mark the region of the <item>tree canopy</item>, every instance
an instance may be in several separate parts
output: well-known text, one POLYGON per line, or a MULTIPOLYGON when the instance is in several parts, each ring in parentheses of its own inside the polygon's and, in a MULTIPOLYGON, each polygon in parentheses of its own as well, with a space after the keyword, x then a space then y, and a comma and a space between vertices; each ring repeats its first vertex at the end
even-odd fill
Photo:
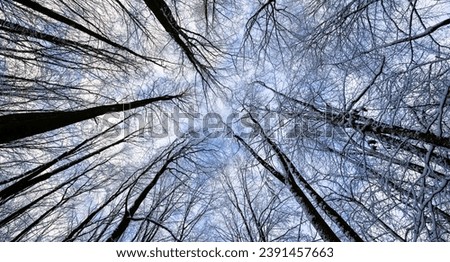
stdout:
POLYGON ((93 1, 69 0, 1 0, 0 5, 0 241, 374 241, 450 241, 450 41, 450 1, 382 1, 202 0, 186 1, 164 0, 115 0, 93 1))

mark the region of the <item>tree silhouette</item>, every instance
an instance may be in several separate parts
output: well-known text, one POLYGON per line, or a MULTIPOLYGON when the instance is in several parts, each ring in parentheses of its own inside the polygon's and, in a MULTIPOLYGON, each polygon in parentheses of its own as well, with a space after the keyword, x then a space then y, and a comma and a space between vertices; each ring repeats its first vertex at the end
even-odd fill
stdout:
POLYGON ((2 0, 0 4, 0 210, 0 241, 399 241, 450 241, 450 235, 450 102, 449 70, 450 62, 448 2, 444 1, 225 1, 112 0, 108 1, 52 0, 2 0), (107 114, 124 112, 124 116, 109 123, 107 114))

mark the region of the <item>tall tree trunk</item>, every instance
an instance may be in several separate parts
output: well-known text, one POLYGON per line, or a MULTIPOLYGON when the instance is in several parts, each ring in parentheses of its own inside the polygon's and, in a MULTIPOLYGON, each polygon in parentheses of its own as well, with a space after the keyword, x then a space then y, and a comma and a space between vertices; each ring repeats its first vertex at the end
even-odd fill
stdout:
POLYGON ((28 188, 33 186, 50 178, 55 175, 88 159, 94 156, 99 154, 104 151, 124 142, 131 136, 135 133, 133 133, 113 143, 91 152, 84 156, 80 157, 65 164, 53 170, 43 174, 36 176, 29 177, 27 176, 21 179, 5 188, 0 191, 0 202, 3 203, 9 199, 19 194, 28 188))
POLYGON ((51 18, 63 23, 84 33, 85 33, 94 38, 110 45, 116 48, 127 52, 133 55, 141 58, 146 60, 154 62, 153 59, 144 56, 139 54, 132 50, 111 40, 104 36, 99 33, 93 31, 73 20, 54 11, 36 2, 29 0, 7 0, 10 1, 17 2, 24 6, 44 15, 51 18))
POLYGON ((340 242, 341 240, 321 216, 318 211, 308 198, 303 191, 295 182, 292 176, 287 175, 287 177, 279 172, 270 164, 260 157, 240 136, 234 135, 235 138, 241 143, 260 164, 264 167, 276 178, 282 183, 286 185, 293 194, 295 198, 302 208, 303 211, 310 222, 324 241, 333 242, 340 242))
POLYGON ((352 241, 359 242, 363 242, 363 240, 337 212, 315 191, 307 181, 301 174, 286 154, 284 154, 280 148, 266 135, 263 129, 253 116, 249 114, 253 122, 257 125, 260 132, 265 141, 268 143, 277 156, 287 174, 292 177, 293 183, 296 183, 295 178, 297 178, 300 184, 315 203, 341 230, 346 237, 352 241))
MULTIPOLYGON (((191 48, 192 44, 189 40, 190 39, 183 30, 183 28, 178 25, 169 7, 164 0, 143 0, 147 6, 167 32, 169 33, 171 37, 177 44, 182 50, 194 67, 199 74, 205 79, 205 74, 208 74, 208 70, 207 70, 205 65, 200 62, 195 56, 191 48)), ((200 49, 197 47, 195 48, 198 50, 200 49)))
MULTIPOLYGON (((106 240, 109 242, 114 242, 118 241, 128 227, 134 216, 141 205, 151 190, 156 184, 161 177, 167 169, 169 165, 173 160, 173 158, 169 158, 164 164, 151 181, 138 196, 129 210, 125 210, 124 216, 122 218, 120 222, 109 238, 106 240)), ((146 170, 142 172, 145 173, 150 170, 146 170)))
POLYGON ((149 104, 161 101, 167 101, 178 98, 181 98, 182 94, 177 95, 168 95, 140 100, 127 103, 99 106, 82 110, 70 111, 61 111, 37 113, 23 113, 0 116, 0 143, 7 143, 16 140, 53 130, 86 120, 108 113, 124 111, 148 105, 149 104))

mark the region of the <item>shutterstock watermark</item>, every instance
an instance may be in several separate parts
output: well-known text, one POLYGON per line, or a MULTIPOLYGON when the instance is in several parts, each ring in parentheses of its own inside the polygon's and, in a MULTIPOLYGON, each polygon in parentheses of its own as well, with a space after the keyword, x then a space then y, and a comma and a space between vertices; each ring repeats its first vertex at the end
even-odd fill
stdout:
POLYGON ((235 112, 224 115, 216 112, 208 112, 202 114, 198 112, 185 112, 175 108, 169 111, 164 111, 141 113, 134 113, 127 111, 112 113, 96 117, 93 121, 83 125, 83 132, 93 134, 103 131, 117 124, 116 128, 108 133, 108 138, 114 138, 124 136, 136 132, 143 136, 148 136, 154 138, 180 137, 188 135, 194 138, 200 138, 204 137, 215 138, 232 138, 234 134, 244 138, 250 138, 255 137, 263 133, 270 137, 276 136, 288 139, 292 139, 304 137, 331 137, 334 133, 343 131, 322 120, 325 118, 309 114, 303 114, 289 115, 272 112, 268 113, 248 112, 235 112))

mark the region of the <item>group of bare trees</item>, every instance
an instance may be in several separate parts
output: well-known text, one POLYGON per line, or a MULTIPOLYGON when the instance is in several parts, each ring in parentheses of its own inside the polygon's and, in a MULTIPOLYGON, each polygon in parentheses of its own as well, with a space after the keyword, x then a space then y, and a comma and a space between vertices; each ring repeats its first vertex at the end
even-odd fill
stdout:
POLYGON ((450 123, 450 44, 447 38, 450 26, 450 1, 309 1, 273 0, 257 1, 217 0, 187 1, 155 0, 60 1, 5 0, 0 3, 0 241, 430 241, 450 241, 450 123), (221 114, 227 121, 211 124, 197 115, 213 112, 221 114), (151 136, 155 129, 165 129, 166 136, 151 136), (217 134, 204 129, 219 127, 224 129, 217 134), (160 120, 169 118, 172 125, 161 125, 160 120), (175 109, 186 117, 180 120, 173 113, 175 109))

